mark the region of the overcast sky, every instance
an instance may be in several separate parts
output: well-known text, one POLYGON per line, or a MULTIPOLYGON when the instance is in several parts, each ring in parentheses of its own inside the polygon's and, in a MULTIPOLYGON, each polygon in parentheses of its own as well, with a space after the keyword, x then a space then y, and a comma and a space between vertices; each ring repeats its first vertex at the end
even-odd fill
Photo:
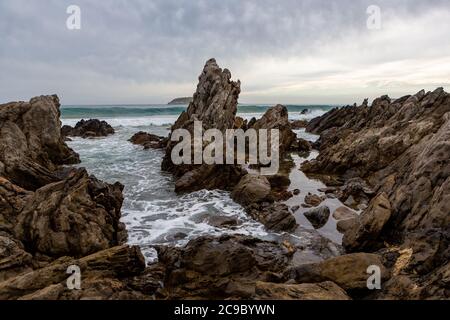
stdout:
POLYGON ((418 91, 423 88, 430 90, 440 86, 450 91, 450 0, 381 0, 377 1, 335 0, 220 0, 107 0, 103 1, 61 0, 0 0, 0 102, 26 100, 35 95, 57 93, 65 104, 165 103, 175 97, 192 95, 195 90, 197 79, 206 60, 214 56, 221 67, 230 69, 234 78, 242 81, 241 103, 265 103, 342 104, 360 102, 366 97, 372 98, 384 94, 394 97, 418 91), (70 30, 66 27, 67 7, 72 4, 81 7, 81 30, 70 30), (367 7, 375 4, 381 8, 381 30, 367 29, 367 7))

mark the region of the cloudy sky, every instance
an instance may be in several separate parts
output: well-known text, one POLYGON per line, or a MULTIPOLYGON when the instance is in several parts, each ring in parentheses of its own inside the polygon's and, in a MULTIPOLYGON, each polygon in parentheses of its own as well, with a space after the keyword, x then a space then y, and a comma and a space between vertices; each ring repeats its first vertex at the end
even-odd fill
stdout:
POLYGON ((341 104, 360 102, 366 97, 372 98, 386 93, 393 97, 415 92, 423 88, 430 90, 440 86, 450 91, 450 0, 258 0, 101 0, 0 0, 0 102, 26 100, 35 95, 57 93, 65 104, 165 103, 175 97, 192 95, 200 72, 206 60, 214 56, 221 67, 230 68, 234 78, 242 81, 241 103, 293 103, 316 104, 324 103, 341 104), (66 26, 68 5, 78 5, 81 10, 81 30, 69 30, 66 26), (381 10, 381 30, 369 29, 367 9, 370 5, 377 5, 381 10))

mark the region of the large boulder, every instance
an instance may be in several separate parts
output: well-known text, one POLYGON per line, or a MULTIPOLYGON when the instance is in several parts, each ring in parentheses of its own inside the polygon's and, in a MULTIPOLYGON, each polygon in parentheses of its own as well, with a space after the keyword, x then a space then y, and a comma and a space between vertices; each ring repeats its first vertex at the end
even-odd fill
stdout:
POLYGON ((356 225, 345 233, 343 240, 343 244, 346 249, 350 251, 367 250, 373 250, 380 246, 378 238, 385 225, 390 219, 392 212, 390 203, 385 193, 381 193, 371 201, 369 208, 356 218, 356 225))
POLYGON ((297 227, 296 219, 292 213, 287 205, 283 203, 265 202, 259 203, 253 203, 245 207, 246 212, 254 219, 260 222, 268 229, 275 231, 288 231, 286 232, 294 231, 297 227))
POLYGON ((260 202, 266 200, 270 193, 271 189, 271 185, 268 180, 265 176, 248 174, 243 177, 232 191, 231 196, 234 201, 244 206, 246 206, 252 203, 260 202))
POLYGON ((284 284, 261 282, 256 282, 255 294, 254 298, 258 300, 350 300, 350 298, 342 288, 330 281, 314 284, 305 283, 303 284, 284 284))
POLYGON ((5 300, 19 299, 24 300, 63 300, 86 299, 144 299, 143 294, 134 290, 127 283, 127 279, 141 273, 145 267, 145 261, 138 247, 118 246, 78 259, 66 257, 57 260, 40 269, 27 271, 16 277, 0 282, 0 299, 5 300), (79 266, 81 274, 81 290, 70 290, 67 286, 66 282, 69 275, 67 274, 68 266, 79 266))
POLYGON ((299 265, 285 271, 284 275, 287 280, 291 279, 299 283, 318 283, 326 281, 331 281, 337 284, 345 290, 351 290, 360 289, 368 290, 367 283, 370 276, 367 269, 372 266, 376 266, 380 268, 381 274, 381 280, 386 280, 389 276, 389 270, 384 266, 382 257, 376 254, 362 253, 354 253, 340 256, 316 263, 299 265))
POLYGON ((32 195, 28 197, 20 212, 15 212, 16 217, 13 232, 16 238, 23 242, 27 251, 34 254, 38 253, 46 256, 57 257, 67 255, 79 257, 120 244, 127 238, 124 226, 120 221, 123 197, 122 193, 123 187, 120 183, 109 185, 98 180, 94 177, 90 177, 84 169, 76 169, 71 171, 64 180, 47 185, 39 189, 32 195))
MULTIPOLYGON (((233 190, 231 194, 232 199, 243 206, 248 214, 254 219, 259 221, 267 228, 276 231, 293 231, 297 226, 295 218, 292 214, 287 205, 280 203, 274 203, 274 193, 272 189, 271 184, 268 179, 264 176, 252 174, 246 174, 239 182, 233 190)), ((283 185, 285 181, 279 176, 275 176, 270 178, 273 184, 278 186, 283 185)))
POLYGON ((79 156, 67 146, 60 132, 61 124, 59 119, 60 113, 60 104, 57 95, 52 96, 42 96, 33 98, 28 102, 12 102, 0 106, 0 175, 9 179, 12 183, 29 190, 34 190, 48 183, 60 180, 55 172, 61 165, 79 163, 79 156))

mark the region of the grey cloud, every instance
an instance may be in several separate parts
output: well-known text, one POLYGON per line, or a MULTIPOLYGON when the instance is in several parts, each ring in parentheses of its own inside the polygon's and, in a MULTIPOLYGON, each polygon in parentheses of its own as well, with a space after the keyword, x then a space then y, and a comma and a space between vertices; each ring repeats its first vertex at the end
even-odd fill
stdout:
MULTIPOLYGON (((174 89, 179 85, 195 84, 195 79, 207 58, 216 57, 221 65, 235 67, 232 71, 245 69, 248 62, 261 57, 284 59, 306 55, 324 47, 330 42, 343 41, 349 34, 364 31, 367 16, 364 10, 375 1, 329 0, 286 0, 282 1, 258 0, 247 1, 237 0, 209 1, 141 0, 127 1, 47 0, 43 1, 1 0, 0 5, 0 68, 5 71, 0 77, 0 99, 5 100, 24 98, 32 94, 56 92, 65 95, 68 103, 109 102, 111 98, 120 99, 119 90, 126 91, 128 86, 151 84, 174 86, 173 96, 179 95, 174 89), (65 28, 66 9, 69 4, 78 4, 82 11, 82 31, 70 31, 65 28), (86 84, 94 85, 100 81, 105 81, 99 87, 110 87, 111 91, 86 90, 86 84)), ((448 9, 448 1, 403 0, 399 1, 377 1, 385 17, 414 16, 435 8, 448 9)), ((170 94, 149 93, 134 97, 134 102, 164 102, 170 94)), ((402 59, 403 51, 382 59, 402 59)), ((298 78, 305 82, 305 73, 298 78)), ((129 98, 130 92, 124 92, 123 96, 129 98)), ((248 84, 260 88, 260 84, 248 84)), ((322 71, 314 73, 317 78, 322 71)))

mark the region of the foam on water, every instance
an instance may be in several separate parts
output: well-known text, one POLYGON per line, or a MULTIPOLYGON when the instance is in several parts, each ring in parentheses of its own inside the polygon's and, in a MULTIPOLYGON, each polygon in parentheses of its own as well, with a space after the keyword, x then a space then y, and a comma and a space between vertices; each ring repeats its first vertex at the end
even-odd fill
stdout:
MULTIPOLYGON (((163 154, 160 150, 145 150, 140 146, 133 145, 127 141, 138 130, 132 126, 115 126, 116 134, 105 138, 97 139, 89 139, 73 138, 68 144, 80 154, 82 161, 80 165, 99 178, 110 183, 118 181, 125 185, 122 212, 122 220, 127 226, 130 244, 135 244, 141 247, 148 262, 156 260, 156 251, 150 246, 159 245, 171 245, 180 246, 184 245, 190 240, 201 235, 240 234, 251 235, 264 238, 269 236, 262 225, 248 217, 240 206, 232 201, 228 192, 220 191, 201 191, 180 196, 174 193, 174 182, 172 176, 161 172, 160 167, 163 154), (206 222, 213 217, 232 217, 238 220, 239 224, 231 229, 214 227, 206 222)), ((166 127, 141 126, 137 129, 160 135, 167 135, 168 131, 166 127)), ((64 125, 71 122, 63 120, 64 125)))
MULTIPOLYGON (((248 216, 241 206, 232 201, 228 192, 204 190, 180 196, 174 192, 174 181, 172 176, 160 171, 163 152, 159 150, 145 150, 140 146, 136 146, 127 141, 136 132, 145 131, 162 136, 168 136, 169 124, 177 119, 178 115, 154 115, 134 117, 98 117, 112 125, 117 133, 102 139, 88 139, 74 138, 68 143, 80 156, 82 161, 80 165, 102 180, 112 183, 119 181, 125 186, 121 220, 126 224, 129 238, 127 242, 140 246, 148 262, 154 261, 157 257, 154 245, 166 245, 183 246, 190 240, 202 235, 241 234, 268 239, 272 239, 280 234, 267 232, 262 225, 248 216), (238 221, 238 225, 231 228, 217 228, 210 221, 218 217, 232 217, 238 221)), ((299 136, 311 141, 316 140, 317 136, 308 134, 304 129, 296 131, 299 136)), ((81 118, 63 118, 61 123, 74 126, 81 118)), ((300 115, 299 112, 291 115, 291 119, 311 118, 312 114, 300 115)), ((248 119, 252 117, 260 118, 262 113, 245 113, 241 115, 248 119)))

